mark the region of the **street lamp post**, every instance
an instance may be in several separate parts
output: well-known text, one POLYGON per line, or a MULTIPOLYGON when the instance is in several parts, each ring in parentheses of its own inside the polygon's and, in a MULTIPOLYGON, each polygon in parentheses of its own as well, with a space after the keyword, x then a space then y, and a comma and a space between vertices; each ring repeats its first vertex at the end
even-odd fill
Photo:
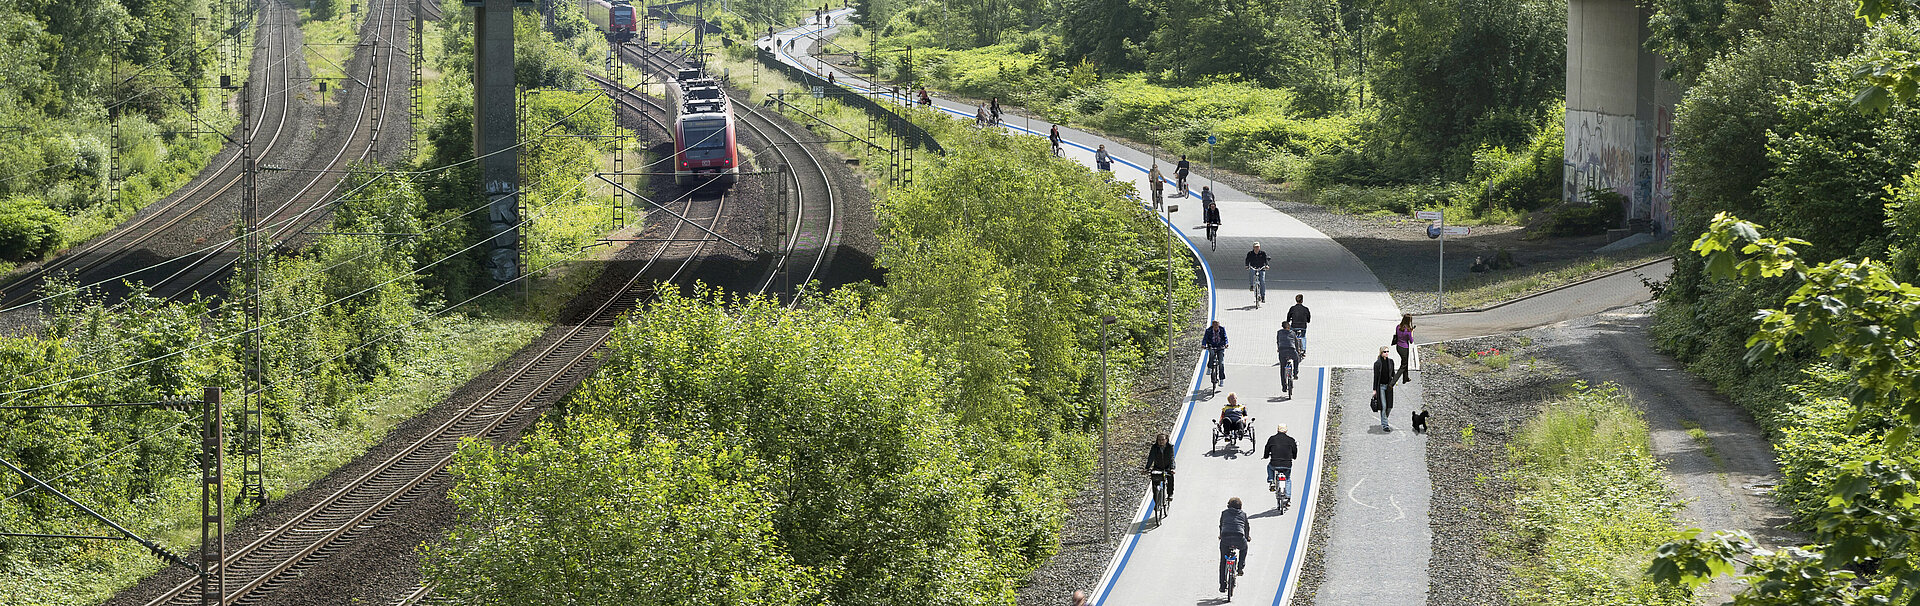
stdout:
POLYGON ((1110 405, 1107 365, 1107 326, 1113 324, 1118 320, 1113 316, 1102 316, 1100 329, 1101 339, 1102 410, 1101 426, 1103 530, 1103 540, 1111 542, 1112 538, 1111 509, 1111 495, 1109 465, 1110 456, 1109 452, 1107 424, 1110 405))
POLYGON ((1166 308, 1169 325, 1168 342, 1168 355, 1166 360, 1169 395, 1173 393, 1176 383, 1174 356, 1175 338, 1177 326, 1172 299, 1174 268, 1174 239, 1179 236, 1171 220, 1171 214, 1177 211, 1177 205, 1167 204, 1164 207, 1166 225, 1169 231, 1166 241, 1167 264, 1166 279, 1166 308))

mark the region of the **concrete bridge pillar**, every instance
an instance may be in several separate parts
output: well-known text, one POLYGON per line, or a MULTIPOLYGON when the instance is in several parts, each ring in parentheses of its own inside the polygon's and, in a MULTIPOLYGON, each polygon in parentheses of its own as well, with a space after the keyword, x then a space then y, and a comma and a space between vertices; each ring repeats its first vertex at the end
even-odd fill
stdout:
POLYGON ((1627 218, 1649 220, 1657 231, 1669 229, 1672 117, 1681 93, 1679 85, 1658 76, 1666 66, 1663 58, 1647 50, 1649 11, 1634 0, 1569 0, 1563 201, 1588 202, 1588 189, 1614 190, 1627 198, 1627 218))
POLYGON ((514 8, 523 0, 467 0, 466 5, 475 9, 475 95, 474 138, 476 155, 479 159, 483 191, 490 201, 489 226, 492 237, 485 266, 495 281, 504 283, 518 278, 520 273, 518 188, 519 180, 517 140, 518 136, 514 61, 514 8))

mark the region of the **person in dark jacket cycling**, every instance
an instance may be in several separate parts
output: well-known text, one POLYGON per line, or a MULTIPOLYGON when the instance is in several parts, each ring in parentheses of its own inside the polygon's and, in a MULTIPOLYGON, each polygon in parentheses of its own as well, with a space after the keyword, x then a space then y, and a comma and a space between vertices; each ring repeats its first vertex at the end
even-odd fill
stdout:
POLYGON ((1236 576, 1243 575, 1248 557, 1247 551, 1250 540, 1250 523, 1242 507, 1241 499, 1234 497, 1229 500, 1227 507, 1220 515, 1219 534, 1221 561, 1219 578, 1220 592, 1225 593, 1227 580, 1225 565, 1225 559, 1230 549, 1239 551, 1239 559, 1235 572, 1236 576))
POLYGON ((1267 440, 1262 457, 1268 461, 1267 468, 1267 479, 1271 490, 1276 471, 1281 469, 1290 470, 1298 453, 1297 441, 1287 434, 1288 426, 1283 423, 1278 425, 1277 432, 1267 440))
POLYGON ((1156 441, 1150 448, 1144 468, 1147 471, 1162 471, 1166 472, 1165 480, 1167 492, 1167 498, 1169 505, 1174 492, 1174 470, 1175 464, 1174 447, 1170 442, 1167 434, 1163 432, 1158 434, 1156 441))
MULTIPOLYGON (((1218 229, 1221 223, 1221 218, 1218 205, 1209 198, 1203 198, 1203 219, 1207 233, 1207 237, 1211 242, 1216 238, 1218 229)), ((1210 196, 1210 192, 1203 192, 1203 196, 1210 196)))
POLYGON ((1224 352, 1228 345, 1227 333, 1218 320, 1214 320, 1209 328, 1203 333, 1202 344, 1212 358, 1212 365, 1217 378, 1216 385, 1224 382, 1224 352))
POLYGON ((1190 172, 1190 164, 1185 155, 1182 155, 1175 169, 1175 174, 1176 184, 1178 191, 1174 197, 1178 197, 1183 198, 1188 197, 1188 179, 1190 172))

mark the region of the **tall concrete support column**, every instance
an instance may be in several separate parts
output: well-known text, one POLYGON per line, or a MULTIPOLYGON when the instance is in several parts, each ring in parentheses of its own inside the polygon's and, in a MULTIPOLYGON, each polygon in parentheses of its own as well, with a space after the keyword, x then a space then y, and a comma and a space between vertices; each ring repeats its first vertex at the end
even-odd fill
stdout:
POLYGON ((1568 202, 1588 202, 1588 190, 1611 190, 1626 197, 1626 217, 1645 221, 1648 228, 1663 231, 1669 226, 1671 156, 1669 142, 1674 108, 1680 98, 1679 86, 1658 76, 1667 67, 1664 59, 1646 49, 1649 11, 1633 0, 1570 0, 1568 6, 1568 36, 1563 199, 1568 202))
POLYGON ((475 11, 475 151, 479 161, 484 192, 490 201, 489 222, 492 235, 486 265, 491 277, 498 282, 507 282, 520 277, 519 247, 518 150, 511 150, 517 143, 517 115, 514 73, 514 0, 468 0, 475 11))

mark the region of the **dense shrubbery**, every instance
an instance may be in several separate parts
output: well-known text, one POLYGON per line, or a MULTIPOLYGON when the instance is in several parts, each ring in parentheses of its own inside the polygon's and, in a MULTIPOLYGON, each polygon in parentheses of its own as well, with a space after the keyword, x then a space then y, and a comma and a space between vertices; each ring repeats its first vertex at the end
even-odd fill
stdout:
MULTIPOLYGON (((1116 397, 1167 336, 1162 295, 1167 260, 1153 246, 1165 231, 1101 176, 1049 155, 1039 142, 956 128, 940 133, 949 153, 911 187, 893 190, 879 202, 887 283, 812 295, 796 310, 769 301, 667 296, 617 331, 607 365, 567 402, 565 416, 510 453, 475 444, 462 451, 456 498, 469 515, 446 547, 433 550, 428 569, 445 594, 476 603, 574 603, 600 595, 647 596, 651 603, 685 603, 684 595, 722 604, 1010 604, 1023 575, 1054 551, 1065 503, 1093 461, 1090 432, 1099 422, 1099 316, 1110 314, 1116 397), (586 550, 585 558, 556 559, 549 545, 561 538, 586 550), (713 526, 701 508, 739 511, 738 525, 713 526), (589 466, 559 462, 589 452, 613 462, 589 466), (753 559, 757 576, 732 575, 738 556, 753 559), (721 560, 707 543, 738 546, 721 560), (632 558, 641 544, 658 558, 632 558), (574 583, 582 567, 597 582, 574 583), (647 466, 687 470, 675 476, 647 466)), ((1197 301, 1198 291, 1184 278, 1176 295, 1183 309, 1197 301)), ((1194 268, 1182 258, 1176 270, 1189 277, 1194 268)))
POLYGON ((1511 444, 1516 463, 1510 477, 1520 488, 1513 521, 1519 533, 1510 555, 1517 558, 1513 602, 1521 604, 1592 605, 1693 605, 1692 591, 1682 587, 1655 584, 1643 573, 1647 554, 1675 530, 1674 505, 1661 463, 1650 454, 1647 426, 1629 398, 1612 385, 1592 387, 1579 385, 1567 399, 1547 404, 1540 414, 1526 422, 1511 444))
POLYGON ((219 147, 219 136, 205 131, 232 125, 223 93, 211 93, 214 53, 198 52, 220 36, 204 22, 226 23, 229 5, 173 0, 131 3, 111 1, 11 3, 0 8, 0 51, 10 58, 0 70, 0 122, 14 129, 0 144, 0 198, 32 196, 52 212, 0 212, 1 229, 12 243, 0 251, 0 269, 8 262, 37 258, 64 242, 84 240, 102 232, 138 208, 156 200, 191 177, 219 147), (108 205, 110 180, 123 182, 117 203, 108 205), (110 146, 119 149, 119 166, 110 166, 110 146), (121 133, 113 142, 110 122, 119 121, 121 133), (19 243, 26 233, 36 234, 26 246, 19 243))
MULTIPOLYGON (((1901 257, 1920 243, 1920 235, 1903 226, 1901 201, 1920 158, 1920 142, 1913 139, 1920 111, 1906 104, 1884 113, 1866 114, 1851 106, 1858 84, 1847 77, 1857 64, 1878 53, 1919 49, 1912 27, 1889 23, 1867 33, 1853 16, 1853 4, 1844 1, 1804 0, 1774 4, 1774 12, 1723 57, 1709 62, 1676 117, 1674 181, 1686 197, 1675 208, 1677 248, 1689 245, 1716 212, 1728 212, 1778 226, 1782 232, 1810 241, 1800 249, 1812 263, 1844 256, 1901 257)), ((1872 423, 1860 428, 1864 435, 1845 434, 1823 372, 1807 379, 1800 370, 1816 361, 1811 350, 1794 346, 1767 360, 1747 357, 1748 339, 1759 329, 1755 311, 1780 306, 1797 283, 1777 276, 1737 282, 1707 279, 1707 266, 1698 254, 1677 254, 1676 271, 1662 297, 1655 332, 1662 346, 1749 410, 1775 439, 1786 482, 1780 494, 1803 517, 1819 509, 1836 465, 1874 435, 1872 423)), ((1903 280, 1914 277, 1896 265, 1903 280)))

